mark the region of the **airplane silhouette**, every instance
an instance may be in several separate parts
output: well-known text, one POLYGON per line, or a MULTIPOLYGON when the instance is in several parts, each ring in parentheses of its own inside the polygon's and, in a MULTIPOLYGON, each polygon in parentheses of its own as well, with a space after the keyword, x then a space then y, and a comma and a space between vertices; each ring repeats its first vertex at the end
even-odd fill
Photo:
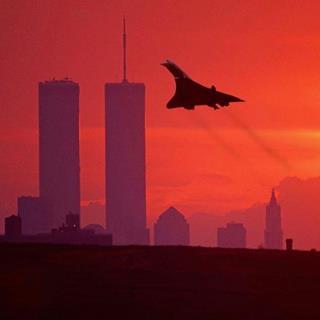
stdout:
POLYGON ((189 110, 193 110, 196 105, 206 105, 215 109, 219 109, 218 104, 222 107, 228 106, 232 102, 244 102, 244 100, 234 96, 221 92, 217 91, 215 87, 208 88, 192 80, 183 70, 170 60, 166 60, 163 64, 162 62, 161 65, 165 66, 174 77, 176 84, 176 90, 174 95, 167 104, 167 108, 177 108, 182 107, 189 110))

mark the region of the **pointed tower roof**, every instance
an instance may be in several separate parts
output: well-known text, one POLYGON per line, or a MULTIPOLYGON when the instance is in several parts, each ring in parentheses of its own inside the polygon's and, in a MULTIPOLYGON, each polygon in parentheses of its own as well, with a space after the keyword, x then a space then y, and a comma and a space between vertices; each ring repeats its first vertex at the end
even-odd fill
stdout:
POLYGON ((176 207, 171 206, 160 215, 157 222, 162 221, 168 220, 172 221, 176 220, 175 221, 187 222, 185 216, 179 211, 175 208, 176 207))
POLYGON ((273 188, 272 191, 270 202, 270 204, 277 204, 277 200, 275 194, 275 188, 273 188))

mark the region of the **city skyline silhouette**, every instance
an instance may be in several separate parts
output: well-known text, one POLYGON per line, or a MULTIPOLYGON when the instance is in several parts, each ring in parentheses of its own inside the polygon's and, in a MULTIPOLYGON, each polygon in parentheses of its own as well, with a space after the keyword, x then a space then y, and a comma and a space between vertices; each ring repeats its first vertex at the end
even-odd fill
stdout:
POLYGON ((95 318, 181 320, 244 319, 248 320, 320 319, 320 310, 317 306, 320 257, 320 132, 319 127, 320 1, 200 0, 177 1, 167 0, 63 0, 0 0, 0 66, 2 73, 0 92, 0 258, 1 320, 30 319, 91 319, 95 318))
MULTIPOLYGON (((154 241, 150 243, 150 235, 147 226, 146 204, 145 87, 144 83, 132 83, 127 78, 127 44, 126 21, 123 17, 122 53, 123 59, 123 77, 120 83, 105 83, 105 171, 106 175, 105 222, 103 229, 112 237, 112 245, 190 245, 190 227, 186 218, 172 206, 160 215, 154 225, 154 241)), ((6 218, 5 239, 10 239, 11 229, 15 231, 14 241, 19 241, 16 230, 20 229, 20 241, 39 241, 80 243, 85 235, 89 225, 81 231, 80 189, 79 124, 80 85, 67 77, 61 80, 55 79, 39 82, 39 197, 29 196, 18 196, 17 218, 11 216, 6 218), (55 234, 62 235, 55 239, 55 234), (12 221, 12 225, 6 224, 12 221), (29 235, 35 235, 32 239, 29 235)), ((201 91, 205 90, 205 96, 210 91, 210 101, 202 101, 215 109, 219 108, 211 104, 218 104, 222 107, 233 101, 244 102, 240 99, 221 93, 216 93, 216 101, 212 102, 213 97, 210 89, 202 87, 190 78, 176 65, 168 60, 164 64, 176 79, 176 95, 170 100, 175 101, 174 107, 189 107, 187 99, 206 99, 201 91)), ((283 249, 283 233, 281 227, 281 210, 275 198, 275 192, 273 188, 271 199, 266 208, 264 247, 270 249, 283 249)), ((217 247, 246 248, 246 230, 242 223, 228 222, 226 228, 217 227, 217 247)), ((166 106, 171 109, 171 101, 166 106)), ((95 233, 96 227, 89 232, 95 233)))

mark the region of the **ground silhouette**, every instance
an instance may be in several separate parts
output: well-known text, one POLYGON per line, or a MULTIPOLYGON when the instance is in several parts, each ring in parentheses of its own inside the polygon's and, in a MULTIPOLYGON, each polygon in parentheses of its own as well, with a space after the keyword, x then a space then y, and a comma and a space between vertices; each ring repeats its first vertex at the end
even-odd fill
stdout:
POLYGON ((108 319, 319 319, 320 313, 318 302, 320 279, 320 253, 313 252, 231 249, 223 249, 192 247, 116 247, 78 246, 22 244, 0 244, 1 262, 0 267, 1 319, 92 319, 97 318, 108 319))

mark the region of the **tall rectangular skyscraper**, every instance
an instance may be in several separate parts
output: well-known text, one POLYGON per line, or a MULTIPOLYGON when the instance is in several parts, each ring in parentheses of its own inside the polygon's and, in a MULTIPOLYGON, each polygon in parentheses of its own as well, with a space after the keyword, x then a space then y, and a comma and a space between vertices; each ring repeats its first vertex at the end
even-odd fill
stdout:
POLYGON ((131 83, 124 81, 120 83, 110 83, 105 85, 106 129, 106 223, 108 231, 112 233, 114 244, 126 245, 127 244, 149 244, 149 233, 146 227, 146 176, 145 153, 145 87, 143 83, 131 83))
POLYGON ((126 28, 124 19, 123 24, 123 81, 119 83, 109 83, 105 85, 105 113, 106 117, 105 121, 106 129, 106 227, 113 237, 113 243, 117 245, 128 245, 132 244, 145 245, 149 244, 149 232, 146 226, 146 175, 145 152, 145 87, 143 83, 129 83, 126 76, 126 28))
POLYGON ((57 80, 47 81, 39 83, 39 143, 40 197, 49 203, 52 208, 52 215, 47 217, 46 222, 49 229, 53 227, 59 227, 65 220, 66 215, 70 212, 76 214, 80 214, 80 174, 79 151, 79 85, 67 78, 63 80, 57 80))

